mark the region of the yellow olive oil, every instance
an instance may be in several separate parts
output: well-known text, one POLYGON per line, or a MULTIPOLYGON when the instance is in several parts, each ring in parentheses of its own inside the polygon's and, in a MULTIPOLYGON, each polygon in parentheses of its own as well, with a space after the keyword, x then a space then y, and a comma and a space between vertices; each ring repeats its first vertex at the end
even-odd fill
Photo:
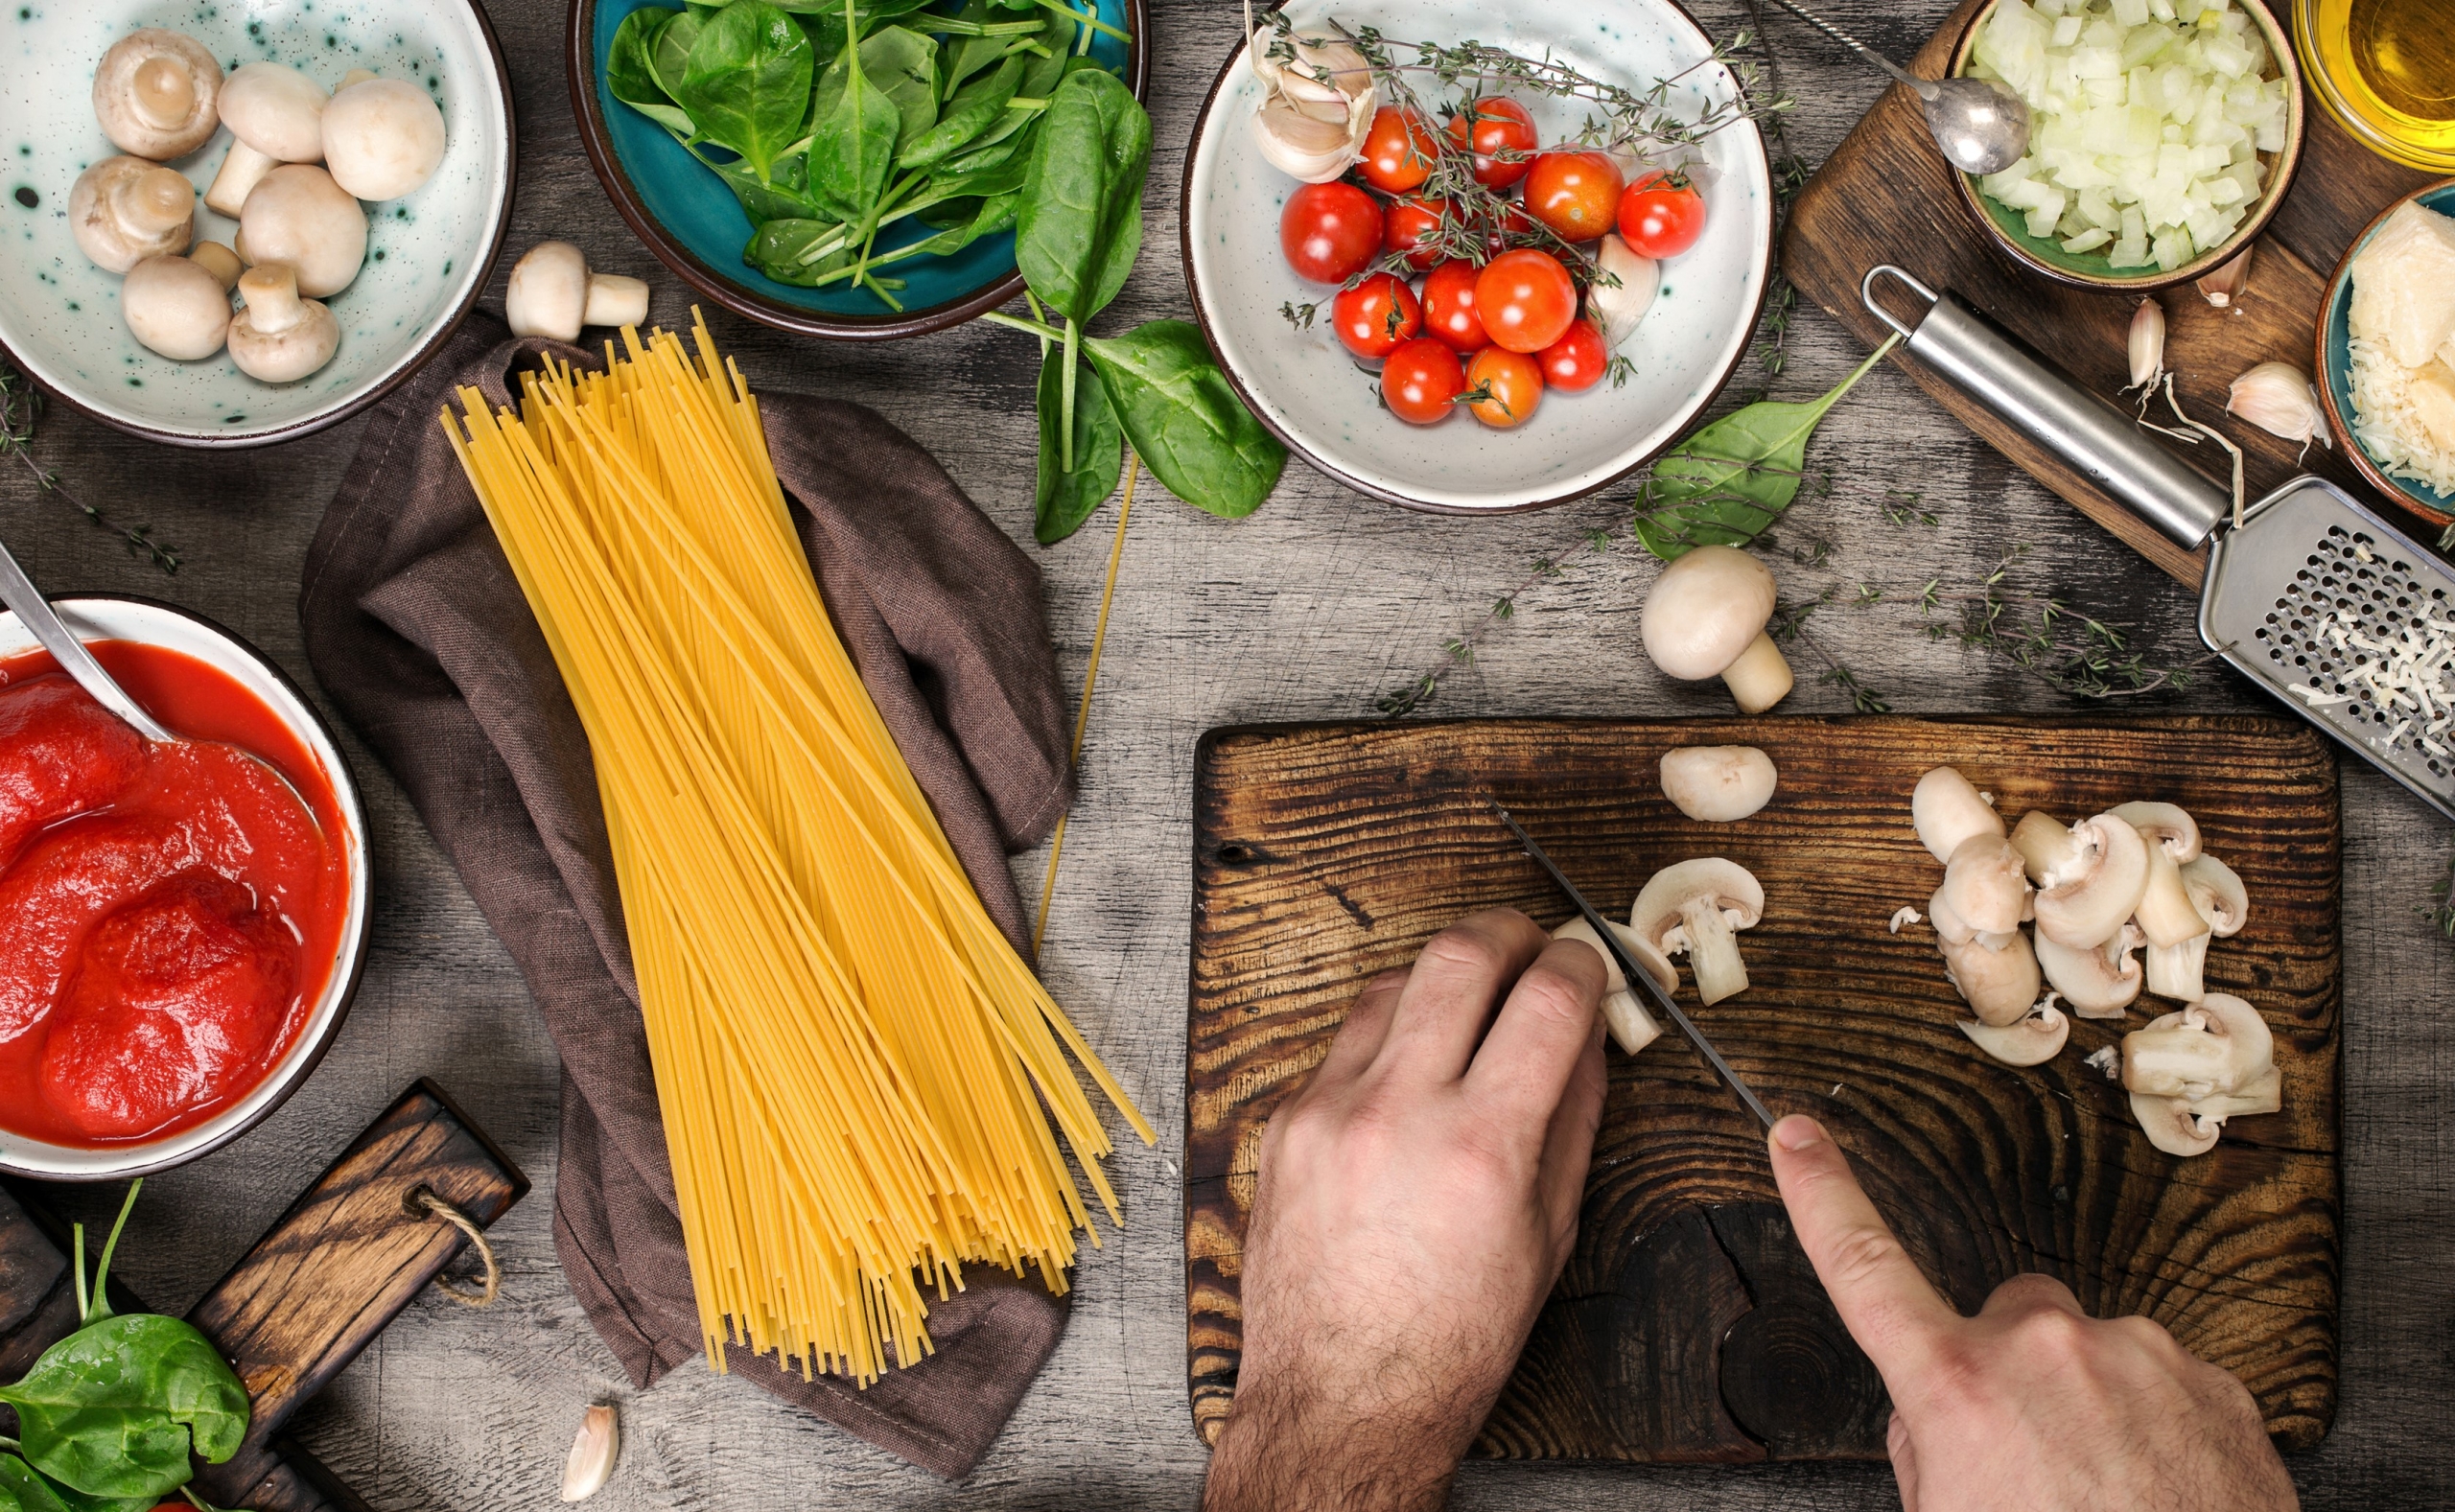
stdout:
POLYGON ((2316 93, 2355 136, 2381 154, 2427 172, 2455 172, 2455 0, 2301 0, 2298 46, 2316 93))

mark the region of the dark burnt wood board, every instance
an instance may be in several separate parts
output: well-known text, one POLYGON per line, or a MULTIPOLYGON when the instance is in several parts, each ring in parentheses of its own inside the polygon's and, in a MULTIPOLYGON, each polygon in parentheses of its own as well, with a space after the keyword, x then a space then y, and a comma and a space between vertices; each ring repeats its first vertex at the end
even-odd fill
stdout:
MULTIPOLYGON (((2128 329, 2139 296, 2070 288, 2029 270, 1994 244, 1955 188, 1909 90, 1896 84, 1885 93, 1819 169, 1792 208, 1782 245, 1783 268, 1793 284, 1872 347, 1891 334, 1861 303, 1860 282, 1871 268, 1887 263, 1904 268, 1933 289, 1956 291, 2097 392, 2112 397, 2128 382, 2128 329)), ((2221 422, 2230 383, 2260 361, 2280 360, 2309 369, 2322 299, 2336 266, 2364 226, 2397 198, 2433 180, 2371 153, 2344 131, 2305 86, 2305 143, 2299 170, 2276 218, 2256 242, 2246 296, 2219 311, 2188 285, 2158 294, 2168 319, 2166 361, 2186 411, 2204 422, 2221 422)), ((2206 575, 2206 553, 2177 548, 2084 478, 1898 348, 1890 359, 1972 430, 2039 480, 2175 577, 2196 588, 2206 575)), ((2368 500, 2382 500, 2348 462, 2325 447, 2303 448, 2246 424, 2225 421, 2222 428, 2246 453, 2247 494, 2254 500, 2303 471, 2321 474, 2368 500)), ((1991 0, 1965 0, 1914 59, 1911 71, 1933 78, 1945 68, 1965 22, 1991 0)), ((2212 477, 2228 478, 2231 462, 2207 445, 2183 454, 2212 477)))
MULTIPOLYGON (((1728 855, 1765 885, 1768 917, 1741 940, 1753 986, 1742 996, 1694 1013, 1774 1109, 1825 1121, 1922 1267, 1965 1310, 2022 1270, 2059 1276, 2095 1315, 2146 1314, 2245 1381, 2282 1447, 2309 1448, 2327 1432, 2336 1401, 2339 1252, 2340 812, 2333 752, 2303 723, 2265 716, 2180 716, 2133 721, 2076 715, 2059 719, 1770 718, 1734 721, 1391 723, 1234 728, 1206 735, 1197 755, 1185 1183, 1189 1375, 1196 1426, 1214 1442, 1236 1386, 1241 1243, 1265 1121, 1320 1060, 1358 988, 1466 911, 1510 905, 1556 927, 1569 906, 1488 812, 1486 795, 1507 803, 1602 909, 1625 909, 1653 870, 1690 856, 1728 855), (1958 765, 2013 817, 2038 806, 2073 819, 2137 797, 2182 803, 2251 891, 2250 925, 2210 951, 2210 985, 2255 1002, 2275 1030, 2286 1110, 2233 1123, 2215 1152, 2185 1162, 2156 1151, 2086 1056, 2147 1021, 2077 1022, 2067 1052, 2034 1071, 1993 1063, 1953 1027, 1965 1015, 1924 925, 1887 933, 1895 909, 1926 905, 1942 872, 1914 838, 1906 804, 1917 777, 1944 762, 1958 765), (1781 769, 1780 790, 1765 812, 1732 826, 1686 821, 1658 793, 1660 754, 1695 744, 1755 744, 1781 769)), ((1699 1462, 1882 1456, 1888 1407, 1879 1379, 1840 1327, 1784 1220, 1756 1125, 1674 1031, 1634 1059, 1609 1051, 1610 1090, 1574 1255, 1475 1451, 1480 1456, 1699 1462)))

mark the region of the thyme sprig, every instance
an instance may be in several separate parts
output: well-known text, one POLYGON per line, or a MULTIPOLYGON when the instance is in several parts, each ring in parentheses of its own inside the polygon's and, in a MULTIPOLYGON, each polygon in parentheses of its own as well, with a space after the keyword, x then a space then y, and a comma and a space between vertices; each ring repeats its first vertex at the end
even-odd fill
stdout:
MULTIPOLYGON (((2004 555, 1975 590, 1948 591, 1939 578, 1927 580, 1914 596, 1927 635, 1935 640, 1952 639, 1993 652, 2047 686, 2073 697, 2102 701, 2135 698, 2167 688, 2181 690, 2194 685, 2199 669, 2220 659, 2210 651, 2173 665, 2158 666, 2134 646, 2127 630, 2078 611, 2064 597, 2010 586, 2011 570, 2030 550, 2022 544, 2004 555)), ((1875 603, 1884 595, 1875 584, 1861 584, 1861 602, 1875 603)))
MULTIPOLYGON (((1465 632, 1443 642, 1441 661, 1402 687, 1376 697, 1372 706, 1377 712, 1391 719, 1406 715, 1433 698, 1448 673, 1473 664, 1479 647, 1493 630, 1513 618, 1519 598, 1539 585, 1562 575, 1565 563, 1560 558, 1536 558, 1526 577, 1494 600, 1480 619, 1465 632)), ((1586 533, 1586 542, 1596 553, 1607 553, 1614 536, 1608 528, 1597 528, 1586 533)))
POLYGON ((178 549, 154 539, 151 523, 125 528, 105 517, 100 509, 61 488, 58 474, 38 464, 30 451, 41 414, 41 396, 31 383, 4 361, 0 361, 0 455, 12 456, 26 469, 39 492, 53 494, 81 512, 94 526, 118 537, 131 555, 147 559, 167 575, 175 575, 182 559, 178 549))

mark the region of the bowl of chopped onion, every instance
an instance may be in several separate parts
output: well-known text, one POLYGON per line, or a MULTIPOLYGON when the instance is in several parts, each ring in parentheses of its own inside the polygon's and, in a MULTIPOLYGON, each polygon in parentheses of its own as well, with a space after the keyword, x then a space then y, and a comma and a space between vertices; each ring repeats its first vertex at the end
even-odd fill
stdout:
POLYGON ((2186 283, 2225 266, 2249 246, 2280 206, 2299 162, 2305 118, 2299 69, 2288 34, 2258 0, 1999 0, 1972 16, 1953 51, 1952 73, 1995 80, 2023 99, 2031 117, 2030 151, 2000 174, 1958 175, 1961 197, 1999 246, 2021 263, 2059 282, 2093 289, 2146 291, 2186 283))

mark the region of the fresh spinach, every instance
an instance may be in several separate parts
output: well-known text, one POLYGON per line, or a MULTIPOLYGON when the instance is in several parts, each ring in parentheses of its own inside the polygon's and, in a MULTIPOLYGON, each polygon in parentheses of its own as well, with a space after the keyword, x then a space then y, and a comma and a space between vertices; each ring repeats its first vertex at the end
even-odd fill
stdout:
POLYGON ((1217 516, 1233 519, 1251 515, 1274 488, 1285 463, 1285 450, 1251 412, 1212 360, 1199 328, 1182 321, 1158 319, 1114 338, 1087 338, 1084 348, 1118 413, 1124 431, 1156 477, 1176 495, 1217 516))
POLYGON ((608 88, 615 98, 686 138, 697 136, 697 129, 687 111, 674 103, 655 72, 652 60, 656 39, 683 14, 647 7, 631 12, 621 23, 611 45, 607 70, 608 88))
POLYGON ((744 249, 744 262, 780 282, 812 288, 837 280, 831 277, 849 265, 853 254, 849 230, 839 223, 822 220, 780 219, 763 223, 744 249))
POLYGON ((667 97, 679 104, 679 91, 697 37, 705 25, 706 13, 695 8, 675 14, 655 33, 646 55, 650 75, 667 97))
POLYGON ((1019 58, 1008 58, 992 73, 964 86, 947 101, 935 123, 900 151, 899 165, 907 169, 934 167, 1014 113, 1007 108, 1021 81, 1024 67, 1019 58))
POLYGON ((1072 361, 1062 345, 1049 343, 1038 384, 1039 463, 1035 508, 1035 538, 1045 547, 1071 536, 1115 490, 1123 467, 1123 433, 1116 412, 1099 383, 1081 387, 1072 411, 1071 466, 1063 460, 1069 454, 1058 432, 1064 415, 1063 393, 1065 363, 1072 361))
POLYGON ((739 154, 762 184, 771 179, 773 165, 799 138, 810 97, 813 61, 810 39, 790 15, 762 0, 736 0, 703 27, 692 46, 675 97, 705 138, 739 154))
POLYGON ((903 27, 886 27, 866 38, 859 49, 862 70, 895 104, 900 117, 896 148, 899 163, 916 140, 929 131, 937 122, 939 110, 935 42, 903 27))
POLYGON ((1046 107, 1024 187, 1025 204, 1017 225, 1017 262, 1033 291, 1047 305, 1075 324, 1087 322, 1115 297, 1138 254, 1141 239, 1141 198, 1151 147, 1150 118, 1120 80, 1103 70, 1086 70, 1066 75, 1046 107))
POLYGON ((860 44, 849 40, 818 84, 812 114, 813 125, 808 151, 810 191, 815 199, 840 221, 865 226, 884 191, 900 128, 900 112, 895 102, 867 77, 860 44))

